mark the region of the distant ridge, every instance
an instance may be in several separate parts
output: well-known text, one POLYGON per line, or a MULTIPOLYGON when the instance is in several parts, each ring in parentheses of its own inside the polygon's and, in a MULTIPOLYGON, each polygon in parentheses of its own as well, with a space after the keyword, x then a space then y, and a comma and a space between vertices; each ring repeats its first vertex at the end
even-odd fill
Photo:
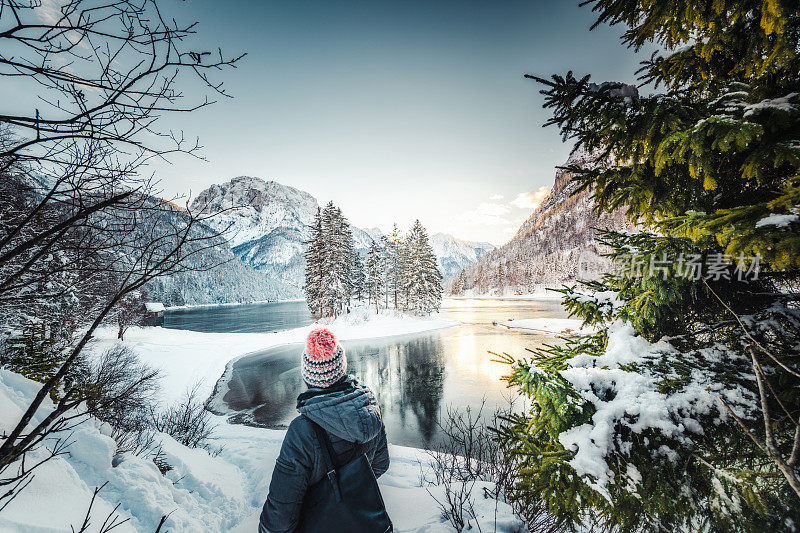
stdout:
MULTIPOLYGON (((479 294, 483 295, 528 294, 544 291, 545 287, 559 286, 564 283, 591 276, 580 272, 580 267, 589 259, 594 269, 604 270, 610 267, 610 260, 600 256, 602 246, 597 241, 596 228, 635 230, 621 211, 597 215, 594 210, 595 204, 589 191, 575 192, 579 186, 571 180, 574 175, 560 168, 556 173, 554 183, 549 195, 532 213, 508 243, 485 254, 478 261, 459 272, 448 284, 447 289, 451 294, 479 294)), ((592 158, 582 151, 571 154, 565 166, 592 165, 592 158)))

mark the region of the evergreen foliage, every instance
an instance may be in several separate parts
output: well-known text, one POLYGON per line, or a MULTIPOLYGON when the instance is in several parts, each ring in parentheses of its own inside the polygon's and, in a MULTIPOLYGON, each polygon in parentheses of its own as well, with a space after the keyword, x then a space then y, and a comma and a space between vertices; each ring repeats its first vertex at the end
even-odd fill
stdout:
POLYGON ((392 231, 387 238, 384 246, 386 250, 387 258, 388 277, 386 289, 394 308, 400 308, 402 303, 403 289, 403 249, 404 243, 398 226, 394 223, 392 231))
MULTIPOLYGON (((30 379, 43 382, 55 374, 65 359, 64 348, 68 343, 61 334, 52 331, 58 327, 48 327, 40 320, 30 319, 22 325, 21 329, 3 338, 3 348, 0 352, 0 367, 19 373, 30 379)), ((51 397, 55 402, 58 398, 60 388, 55 388, 50 391, 51 397)))
POLYGON ((528 359, 499 355, 513 367, 507 379, 533 400, 530 412, 507 417, 497 431, 519 462, 528 498, 542 498, 562 529, 593 525, 625 531, 783 531, 800 524, 800 297, 796 291, 800 268, 800 4, 789 0, 690 2, 671 0, 588 0, 601 23, 626 25, 623 40, 635 49, 651 42, 666 48, 642 64, 641 79, 666 92, 642 97, 636 87, 614 82, 598 84, 574 76, 530 77, 541 83, 554 126, 579 149, 595 155, 589 163, 568 167, 581 189, 593 192, 600 212, 623 208, 630 219, 648 229, 638 234, 608 231, 602 235, 617 269, 599 280, 561 289, 568 312, 596 328, 596 332, 533 351, 528 359))
POLYGON ((339 208, 330 203, 319 212, 311 229, 311 238, 307 242, 305 291, 309 308, 315 317, 336 316, 350 311, 353 301, 362 302, 366 299, 378 312, 381 306, 410 311, 416 314, 425 314, 439 310, 442 296, 442 277, 426 231, 418 220, 405 238, 395 224, 392 234, 379 245, 373 241, 364 259, 356 251, 349 223, 339 208))
POLYGON ((383 293, 384 282, 385 258, 385 250, 377 243, 373 240, 367 253, 366 272, 366 281, 368 288, 368 304, 374 305, 377 313, 379 311, 382 300, 381 296, 383 293))
POLYGON ((305 254, 306 265, 305 274, 305 289, 306 299, 313 316, 322 316, 322 283, 323 279, 322 272, 323 242, 322 219, 321 209, 318 208, 311 231, 310 239, 305 243, 307 247, 305 254))
POLYGON ((363 262, 360 255, 355 250, 353 254, 352 277, 352 298, 357 301, 362 302, 365 300, 365 296, 367 289, 366 275, 363 262))
POLYGON ((416 219, 405 241, 404 266, 405 277, 404 282, 404 292, 406 296, 406 308, 418 313, 438 311, 442 296, 442 276, 437 266, 436 259, 430 244, 427 233, 420 221, 416 219))
POLYGON ((314 224, 311 229, 311 239, 307 242, 305 291, 309 308, 314 316, 336 316, 348 311, 356 288, 354 269, 356 265, 354 258, 356 254, 350 224, 337 206, 330 202, 316 215, 314 224))

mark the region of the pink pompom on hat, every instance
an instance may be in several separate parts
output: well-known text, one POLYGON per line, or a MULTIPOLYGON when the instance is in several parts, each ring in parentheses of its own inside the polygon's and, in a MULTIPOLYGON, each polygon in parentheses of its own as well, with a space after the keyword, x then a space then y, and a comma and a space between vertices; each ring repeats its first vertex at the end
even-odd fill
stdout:
POLYGON ((325 328, 319 328, 311 331, 307 338, 306 350, 315 359, 320 359, 325 360, 330 359, 333 355, 337 344, 337 340, 334 334, 329 330, 325 328))
POLYGON ((337 382, 345 375, 347 367, 347 359, 334 334, 326 328, 318 328, 311 331, 307 338, 306 347, 303 353, 301 363, 301 374, 303 379, 309 386, 323 388, 329 387, 337 382))

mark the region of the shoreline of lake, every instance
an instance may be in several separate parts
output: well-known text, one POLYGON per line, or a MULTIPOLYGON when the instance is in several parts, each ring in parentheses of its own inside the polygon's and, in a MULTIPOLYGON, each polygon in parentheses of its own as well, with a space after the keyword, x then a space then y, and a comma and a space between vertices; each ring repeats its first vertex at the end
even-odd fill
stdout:
MULTIPOLYGON (((535 348, 554 341, 566 314, 557 301, 551 299, 537 302, 509 301, 452 302, 442 310, 440 317, 448 317, 454 326, 435 330, 420 330, 392 335, 374 335, 361 339, 340 337, 348 357, 348 372, 370 387, 379 399, 391 442, 424 449, 436 444, 439 433, 437 426, 447 408, 469 405, 475 407, 487 400, 486 415, 506 405, 507 388, 501 377, 509 371, 503 364, 495 362, 489 352, 508 353, 524 356, 526 348, 535 348), (560 327, 548 332, 510 330, 498 324, 513 319, 551 321, 560 327)), ((225 366, 209 399, 210 411, 226 416, 231 423, 271 429, 282 429, 296 416, 295 399, 304 388, 299 372, 299 360, 303 338, 292 342, 268 347, 233 358, 225 366)), ((336 325, 331 328, 339 335, 336 325)))

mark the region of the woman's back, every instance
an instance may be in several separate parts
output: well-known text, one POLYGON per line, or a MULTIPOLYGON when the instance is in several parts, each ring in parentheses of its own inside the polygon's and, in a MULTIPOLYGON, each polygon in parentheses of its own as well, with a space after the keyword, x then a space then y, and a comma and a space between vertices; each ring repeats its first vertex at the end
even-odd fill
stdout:
POLYGON ((321 480, 327 474, 321 444, 315 433, 312 421, 322 427, 328 435, 335 455, 333 459, 338 466, 347 463, 362 452, 367 455, 376 478, 388 470, 389 460, 386 435, 379 407, 371 390, 352 377, 344 375, 334 383, 325 387, 311 387, 298 397, 298 410, 301 414, 293 420, 288 429, 273 474, 267 500, 262 511, 259 529, 260 533, 280 533, 294 531, 299 522, 302 502, 308 488, 321 480))
MULTIPOLYGON (((379 408, 372 390, 358 383, 356 378, 347 376, 337 385, 327 390, 311 389, 300 395, 298 399, 298 410, 301 414, 292 423, 297 426, 296 432, 304 441, 308 441, 308 435, 314 431, 308 418, 322 427, 328 434, 339 464, 347 462, 357 448, 354 444, 364 444, 362 448, 372 463, 377 476, 383 474, 388 467, 388 453, 384 426, 379 408)), ((319 452, 321 444, 314 441, 319 452)), ((317 480, 315 475, 312 484, 317 480)))

